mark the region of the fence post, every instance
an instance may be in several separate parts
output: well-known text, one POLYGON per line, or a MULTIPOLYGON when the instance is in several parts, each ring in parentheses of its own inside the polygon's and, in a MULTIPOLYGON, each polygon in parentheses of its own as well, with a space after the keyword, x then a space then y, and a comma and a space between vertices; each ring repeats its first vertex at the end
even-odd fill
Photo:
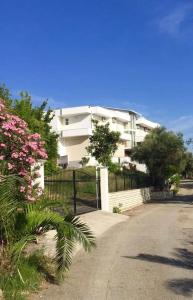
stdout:
POLYGON ((130 187, 132 190, 133 186, 133 178, 132 177, 133 175, 131 173, 130 180, 130 187))
POLYGON ((115 181, 116 189, 116 193, 118 190, 117 179, 117 175, 115 173, 115 181))
POLYGON ((109 200, 108 193, 109 195, 108 180, 108 168, 104 167, 101 167, 100 170, 100 181, 101 197, 101 209, 105 211, 110 211, 109 208, 109 200))
POLYGON ((76 174, 74 169, 73 172, 73 198, 74 210, 74 214, 78 213, 77 212, 76 205, 76 174))
POLYGON ((124 176, 124 191, 126 188, 125 175, 124 176))
POLYGON ((96 197, 97 205, 97 209, 101 209, 100 196, 100 177, 99 170, 100 169, 96 168, 96 197))
POLYGON ((44 189, 44 166, 45 160, 39 160, 35 163, 36 164, 32 166, 31 170, 32 174, 36 169, 37 167, 38 169, 38 171, 40 175, 41 176, 33 180, 33 185, 38 184, 38 186, 42 188, 43 191, 44 189))

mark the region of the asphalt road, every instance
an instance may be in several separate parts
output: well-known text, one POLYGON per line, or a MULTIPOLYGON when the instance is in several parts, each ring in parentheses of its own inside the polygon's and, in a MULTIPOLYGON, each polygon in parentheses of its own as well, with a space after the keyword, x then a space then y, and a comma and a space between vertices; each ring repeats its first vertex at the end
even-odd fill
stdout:
POLYGON ((193 182, 185 182, 181 191, 181 195, 171 201, 156 203, 145 205, 129 213, 132 216, 127 221, 115 226, 101 237, 97 243, 97 249, 93 250, 89 255, 81 251, 75 258, 71 270, 67 276, 64 283, 60 286, 51 286, 40 294, 40 299, 64 300, 124 300, 129 299, 133 300, 182 299, 193 299, 193 188, 193 182))

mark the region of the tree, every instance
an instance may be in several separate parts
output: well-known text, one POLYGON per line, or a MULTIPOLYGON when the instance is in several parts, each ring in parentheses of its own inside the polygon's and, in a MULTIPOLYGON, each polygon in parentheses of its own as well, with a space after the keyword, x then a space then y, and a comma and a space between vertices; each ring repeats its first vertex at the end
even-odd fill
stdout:
POLYGON ((193 175, 193 154, 190 152, 185 152, 184 159, 185 160, 184 165, 184 169, 182 173, 182 174, 185 178, 189 177, 190 179, 193 175))
POLYGON ((28 127, 31 132, 35 132, 40 134, 42 139, 45 143, 45 147, 48 157, 48 158, 45 164, 45 172, 48 174, 57 171, 57 156, 58 158, 57 149, 57 143, 58 135, 54 132, 51 129, 50 123, 54 116, 53 112, 50 108, 46 109, 48 101, 47 100, 43 101, 39 107, 34 107, 32 103, 32 99, 30 95, 26 92, 20 92, 20 98, 14 100, 9 91, 3 84, 0 88, 0 97, 4 100, 6 104, 13 113, 17 115, 25 121, 28 125, 28 127))
POLYGON ((12 97, 10 92, 8 88, 5 88, 7 87, 3 84, 1 85, 0 86, 0 99, 3 99, 5 101, 6 105, 6 106, 10 107, 12 103, 12 97))
POLYGON ((185 150, 183 138, 182 134, 176 134, 172 131, 168 131, 163 127, 153 129, 151 133, 146 136, 144 140, 141 144, 136 146, 132 151, 132 159, 142 163, 146 164, 148 170, 152 180, 153 185, 158 187, 163 188, 166 180, 171 176, 176 173, 180 173, 183 169, 184 161, 184 154, 185 150))
POLYGON ((100 125, 99 126, 98 121, 94 120, 93 123, 95 127, 93 134, 89 139, 89 145, 87 148, 88 153, 95 158, 98 162, 100 164, 104 166, 109 166, 113 155, 118 148, 118 144, 120 141, 120 134, 119 132, 111 131, 109 127, 109 123, 108 123, 104 125, 100 125))
POLYGON ((57 153, 57 144, 58 134, 57 134, 51 130, 50 122, 51 122, 54 116, 53 112, 49 107, 46 112, 47 100, 42 102, 42 104, 38 107, 33 107, 32 102, 31 96, 26 92, 22 92, 20 95, 20 99, 16 99, 12 104, 15 113, 28 123, 28 127, 32 132, 36 132, 40 134, 44 142, 45 140, 45 147, 48 157, 48 159, 45 164, 45 170, 47 174, 51 173, 56 171, 56 166, 58 154, 57 153))

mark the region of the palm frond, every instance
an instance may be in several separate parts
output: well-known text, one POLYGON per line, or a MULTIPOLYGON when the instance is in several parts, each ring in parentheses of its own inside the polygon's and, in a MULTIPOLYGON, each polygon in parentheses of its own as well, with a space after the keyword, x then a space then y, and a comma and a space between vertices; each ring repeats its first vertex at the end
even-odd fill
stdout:
POLYGON ((57 270, 60 275, 63 271, 67 271, 71 265, 74 247, 76 242, 79 242, 83 247, 86 251, 88 251, 93 247, 95 246, 95 239, 92 233, 86 224, 81 221, 79 217, 70 216, 66 216, 64 219, 63 223, 59 224, 60 225, 56 228, 57 232, 56 237, 55 237, 57 241, 56 244, 56 253, 55 260, 57 264, 57 270))
POLYGON ((71 236, 73 236, 75 240, 81 244, 83 245, 84 250, 89 251, 91 248, 96 246, 95 239, 95 238, 92 232, 88 226, 88 225, 83 222, 79 217, 76 217, 68 215, 64 218, 64 226, 71 232, 71 236))
POLYGON ((25 214, 25 224, 23 224, 23 228, 20 228, 19 230, 21 234, 35 234, 40 227, 45 230, 50 229, 54 229, 59 225, 57 224, 63 223, 63 217, 58 214, 54 212, 50 211, 44 211, 30 210, 29 212, 25 214))
POLYGON ((42 211, 46 209, 51 210, 58 207, 59 206, 61 206, 61 201, 52 201, 48 199, 43 197, 44 198, 42 198, 35 202, 31 203, 24 203, 24 208, 26 212, 33 211, 31 210, 35 211, 34 210, 42 211))
POLYGON ((17 198, 18 190, 18 186, 23 180, 19 177, 15 175, 11 175, 7 176, 0 176, 0 226, 1 238, 6 240, 7 243, 13 235, 13 230, 15 221, 15 217, 17 213, 18 203, 17 198))
POLYGON ((27 245, 31 242, 36 240, 36 236, 34 235, 26 235, 17 242, 12 245, 9 250, 11 257, 11 259, 14 265, 17 265, 19 261, 21 255, 25 249, 27 245))
POLYGON ((63 228, 57 228, 57 233, 55 237, 56 239, 56 252, 55 259, 54 259, 57 265, 57 274, 60 276, 65 271, 69 270, 70 266, 72 262, 72 257, 75 244, 74 240, 72 238, 68 238, 65 234, 64 236, 64 232, 63 228))

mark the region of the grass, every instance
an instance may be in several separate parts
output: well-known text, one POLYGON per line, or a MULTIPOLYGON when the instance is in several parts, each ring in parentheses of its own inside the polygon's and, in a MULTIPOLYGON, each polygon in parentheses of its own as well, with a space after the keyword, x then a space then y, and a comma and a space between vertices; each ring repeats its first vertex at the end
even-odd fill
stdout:
POLYGON ((0 270, 0 288, 2 289, 5 300, 24 300, 28 298, 29 293, 38 291, 43 281, 48 280, 52 278, 51 271, 48 260, 44 257, 42 251, 36 251, 28 257, 23 257, 20 262, 17 268, 11 271, 9 268, 0 270))

